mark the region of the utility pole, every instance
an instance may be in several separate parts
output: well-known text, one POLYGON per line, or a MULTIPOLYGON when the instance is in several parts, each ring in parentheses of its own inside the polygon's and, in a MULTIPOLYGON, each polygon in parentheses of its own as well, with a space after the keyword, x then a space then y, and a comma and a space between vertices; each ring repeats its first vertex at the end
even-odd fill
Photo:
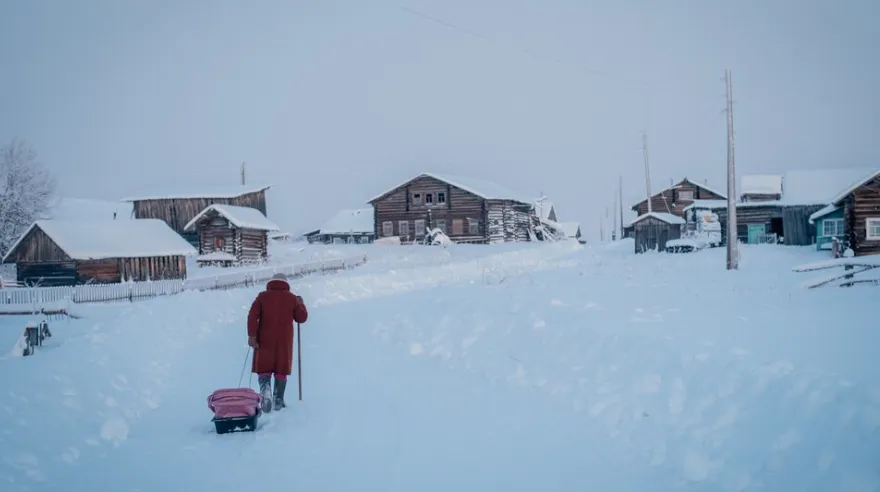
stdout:
POLYGON ((242 162, 241 167, 240 174, 241 172, 241 184, 242 186, 246 185, 246 166, 245 162, 242 162))
POLYGON ((618 202, 618 198, 617 193, 615 193, 614 206, 612 209, 612 221, 613 225, 612 236, 612 241, 615 241, 619 239, 619 229, 617 221, 616 213, 615 209, 617 208, 618 202))
POLYGON ((618 192, 619 200, 619 210, 620 232, 620 236, 623 237, 623 231, 624 227, 623 222, 624 221, 623 216, 623 209, 622 180, 622 176, 619 176, 619 188, 618 192))
POLYGON ((727 218, 727 270, 734 270, 738 269, 738 252, 736 198, 734 146, 734 134, 731 71, 725 70, 726 96, 727 130, 727 191, 728 195, 727 218))
POLYGON ((651 192, 651 188, 649 167, 649 163, 647 145, 647 139, 646 132, 643 132, 642 136, 643 146, 643 153, 645 169, 645 175, 647 191, 647 205, 648 213, 652 213, 651 192))

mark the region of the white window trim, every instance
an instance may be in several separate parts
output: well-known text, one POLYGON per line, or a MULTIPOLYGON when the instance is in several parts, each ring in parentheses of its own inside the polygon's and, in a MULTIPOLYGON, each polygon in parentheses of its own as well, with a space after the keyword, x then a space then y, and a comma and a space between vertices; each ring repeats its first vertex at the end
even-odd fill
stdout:
POLYGON ((470 219, 469 217, 468 222, 468 234, 471 235, 479 235, 479 227, 480 223, 479 219, 470 219), (473 231, 475 227, 476 231, 473 231))
POLYGON ((391 221, 384 221, 382 225, 382 235, 385 237, 389 237, 393 236, 393 222, 391 221), (389 231, 390 228, 390 233, 389 231))
POLYGON ((695 194, 693 190, 682 190, 678 192, 678 200, 683 201, 693 201, 694 199, 695 194), (686 193, 690 195, 690 197, 688 198, 681 195, 684 193, 686 193))
POLYGON ((422 235, 426 233, 426 221, 423 219, 419 219, 414 221, 414 227, 413 234, 417 236, 422 235))
POLYGON ((402 236, 409 236, 409 221, 405 220, 403 220, 398 222, 398 227, 399 235, 402 236))
POLYGON ((829 219, 824 219, 822 222, 822 237, 834 237, 843 234, 843 218, 831 218, 829 219), (839 232, 832 234, 826 234, 826 228, 827 224, 833 224, 839 224, 834 227, 834 229, 839 232))
POLYGON ((880 224, 880 217, 870 217, 866 219, 865 225, 866 227, 866 240, 880 240, 880 235, 871 235, 871 223, 874 222, 880 224))

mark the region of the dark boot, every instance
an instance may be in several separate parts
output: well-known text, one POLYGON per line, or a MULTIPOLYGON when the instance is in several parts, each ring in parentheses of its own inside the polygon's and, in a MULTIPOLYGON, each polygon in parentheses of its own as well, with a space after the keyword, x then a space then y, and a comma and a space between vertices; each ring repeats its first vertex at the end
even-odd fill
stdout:
POLYGON ((276 410, 279 410, 286 407, 284 400, 284 395, 286 387, 287 380, 283 380, 276 378, 274 384, 274 406, 276 410))
POLYGON ((272 406, 273 400, 272 400, 271 377, 270 375, 260 375, 258 378, 259 386, 259 390, 262 397, 261 407, 263 412, 267 413, 272 411, 272 406))

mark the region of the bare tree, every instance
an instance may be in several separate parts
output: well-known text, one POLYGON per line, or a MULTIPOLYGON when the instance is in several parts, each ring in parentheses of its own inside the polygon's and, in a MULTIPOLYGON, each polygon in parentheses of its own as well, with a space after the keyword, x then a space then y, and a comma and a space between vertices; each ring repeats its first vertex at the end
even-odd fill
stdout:
POLYGON ((0 255, 5 255, 14 243, 34 221, 42 218, 47 211, 55 191, 55 179, 40 160, 36 152, 28 142, 14 137, 10 143, 0 148, 0 255))

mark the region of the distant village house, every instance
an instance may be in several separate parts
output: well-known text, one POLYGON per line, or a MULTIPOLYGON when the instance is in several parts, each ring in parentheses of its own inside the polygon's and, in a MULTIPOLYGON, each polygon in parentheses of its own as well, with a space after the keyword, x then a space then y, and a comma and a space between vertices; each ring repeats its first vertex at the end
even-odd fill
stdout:
POLYGON ((880 254, 880 170, 874 170, 840 191, 830 202, 828 206, 815 213, 810 219, 816 223, 822 241, 816 242, 819 248, 826 248, 835 238, 842 243, 841 248, 847 247, 852 250, 855 256, 862 256, 880 254))
POLYGON ((493 243, 528 241, 533 239, 533 227, 536 221, 533 200, 505 189, 491 182, 471 178, 430 173, 422 173, 368 201, 374 208, 374 230, 377 238, 397 236, 403 242, 420 241, 429 229, 437 228, 454 242, 493 243))
POLYGON ((186 257, 195 255, 197 250, 160 220, 105 220, 70 221, 40 220, 31 225, 3 258, 3 263, 15 263, 18 282, 28 285, 53 286, 98 283, 116 283, 129 280, 137 281, 186 278, 186 257))
POLYGON ((227 266, 262 263, 268 259, 268 251, 269 233, 281 230, 260 211, 253 208, 230 205, 215 204, 207 207, 184 226, 184 233, 196 232, 199 239, 199 256, 197 260, 200 266, 210 265, 227 266))
POLYGON ((341 244, 349 244, 358 243, 363 244, 373 242, 375 238, 374 223, 374 212, 373 207, 358 209, 349 209, 340 211, 318 229, 305 235, 308 243, 341 244))
POLYGON ((681 238, 685 220, 679 216, 663 212, 648 212, 636 218, 631 224, 633 232, 635 253, 643 253, 649 251, 665 251, 667 242, 681 238))
MULTIPOLYGON (((685 178, 683 180, 651 196, 651 212, 671 214, 683 218, 685 209, 695 201, 704 200, 726 200, 727 194, 712 188, 707 185, 693 182, 685 178)), ((640 217, 648 213, 648 198, 630 207, 640 217)))

